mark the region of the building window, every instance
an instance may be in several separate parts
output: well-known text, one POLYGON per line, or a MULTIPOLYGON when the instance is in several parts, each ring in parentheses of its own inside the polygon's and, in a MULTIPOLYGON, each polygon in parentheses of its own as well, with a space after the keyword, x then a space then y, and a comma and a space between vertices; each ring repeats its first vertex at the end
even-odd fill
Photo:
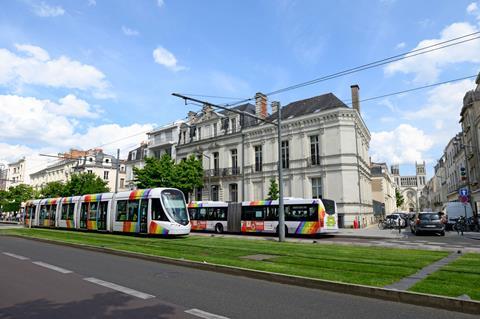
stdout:
POLYGON ((108 180, 109 175, 109 171, 104 171, 104 180, 108 180))
POLYGON ((94 172, 92 170, 88 170, 87 173, 92 174, 94 172))
POLYGON ((312 185, 312 198, 322 198, 322 189, 321 178, 313 178, 311 179, 312 185))
POLYGON ((230 184, 229 187, 230 201, 235 202, 239 201, 238 200, 238 186, 235 182, 234 184, 230 184))
POLYGON ((262 171, 262 146, 260 145, 254 147, 255 151, 255 171, 258 172, 262 171))
POLYGON ((281 142, 282 156, 282 168, 289 168, 289 141, 283 141, 281 142))
POLYGON ((120 188, 124 188, 125 182, 124 178, 121 178, 120 181, 120 188))
POLYGON ((319 139, 318 134, 314 136, 310 136, 311 156, 311 164, 314 165, 319 165, 320 163, 319 141, 319 139))
POLYGON ((218 201, 219 199, 219 186, 217 185, 211 185, 211 200, 214 201, 218 201))
POLYGON ((198 127, 198 140, 201 140, 201 127, 198 127))
POLYGON ((236 131, 236 120, 237 119, 233 118, 231 120, 232 129, 232 133, 235 133, 236 131))
POLYGON ((232 174, 234 175, 238 174, 238 162, 237 149, 232 149, 231 152, 232 170, 232 174))
POLYGON ((216 137, 217 135, 217 123, 214 123, 213 126, 213 136, 216 137))
POLYGON ((214 152, 213 155, 214 172, 214 176, 219 176, 219 154, 218 152, 214 152))

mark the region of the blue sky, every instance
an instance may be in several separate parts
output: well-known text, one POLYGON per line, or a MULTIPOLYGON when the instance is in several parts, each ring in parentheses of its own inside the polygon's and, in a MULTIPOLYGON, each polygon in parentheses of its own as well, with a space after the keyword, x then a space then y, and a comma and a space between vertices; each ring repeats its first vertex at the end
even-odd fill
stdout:
MULTIPOLYGON (((45 1, 4 1, 0 13, 0 125, 0 162, 10 162, 21 156, 64 151, 72 147, 89 148, 107 143, 104 147, 109 152, 121 147, 123 154, 146 137, 140 135, 124 138, 185 117, 187 112, 199 108, 171 96, 172 92, 203 94, 239 98, 251 97, 258 91, 267 92, 397 54, 408 52, 416 47, 478 31, 480 26, 480 3, 472 1, 402 1, 398 0, 360 1, 171 1, 167 0, 121 1, 105 0, 45 1), (120 139, 119 143, 108 143, 120 139)), ((372 135, 371 154, 374 160, 401 164, 401 173, 412 173, 414 160, 426 160, 430 168, 440 156, 448 140, 459 130, 458 121, 464 91, 474 88, 474 78, 418 92, 362 103, 362 114, 372 135)), ((330 92, 345 100, 350 99, 350 84, 359 83, 361 99, 475 74, 480 71, 480 39, 447 49, 270 97, 284 105, 292 101, 330 92)), ((208 99, 213 102, 224 103, 232 101, 225 99, 208 99)))

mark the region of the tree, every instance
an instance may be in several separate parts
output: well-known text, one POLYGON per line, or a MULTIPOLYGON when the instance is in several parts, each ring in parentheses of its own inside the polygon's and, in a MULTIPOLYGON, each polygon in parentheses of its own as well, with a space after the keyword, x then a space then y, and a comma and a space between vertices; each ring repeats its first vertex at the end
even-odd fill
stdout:
POLYGON ((60 197, 65 196, 66 189, 66 185, 62 182, 57 181, 53 181, 48 183, 44 186, 41 189, 38 197, 43 198, 49 198, 60 197))
POLYGON ((25 184, 20 184, 9 188, 7 192, 4 191, 0 196, 0 205, 2 205, 2 210, 5 211, 11 211, 9 212, 20 211, 21 203, 34 198, 35 193, 33 187, 25 184))
POLYGON ((72 174, 70 180, 66 183, 64 196, 72 196, 88 194, 102 193, 110 191, 106 181, 102 180, 101 178, 94 174, 89 172, 89 173, 72 174))
POLYGON ((179 188, 186 196, 196 188, 203 187, 203 169, 201 161, 192 155, 185 160, 177 164, 174 162, 168 154, 164 154, 160 159, 152 158, 145 158, 145 166, 142 168, 133 168, 137 187, 142 188, 167 187, 179 188))
POLYGON ((144 168, 138 168, 134 167, 133 170, 137 187, 143 189, 147 188, 162 187, 174 187, 173 185, 174 183, 173 178, 175 174, 175 163, 168 154, 164 154, 160 159, 149 157, 145 158, 145 164, 144 168))
POLYGON ((268 195, 268 200, 277 200, 279 197, 279 190, 278 185, 275 179, 271 177, 270 181, 270 185, 268 195))
POLYGON ((174 187, 180 189, 185 195, 188 201, 188 194, 193 192, 195 188, 203 188, 203 181, 204 173, 202 163, 200 160, 193 155, 190 155, 187 159, 182 161, 175 166, 174 187))
POLYGON ((404 203, 404 198, 403 196, 397 188, 395 191, 396 198, 396 202, 397 208, 401 207, 404 203))

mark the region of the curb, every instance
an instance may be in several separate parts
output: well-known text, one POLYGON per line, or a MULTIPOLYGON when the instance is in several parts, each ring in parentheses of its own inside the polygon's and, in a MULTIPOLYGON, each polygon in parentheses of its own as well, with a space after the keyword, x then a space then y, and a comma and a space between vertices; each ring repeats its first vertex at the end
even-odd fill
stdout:
POLYGON ((120 256, 134 258, 209 271, 219 272, 225 274, 239 276, 308 288, 317 289, 390 301, 443 309, 446 310, 471 314, 480 314, 480 302, 420 293, 410 292, 363 285, 358 285, 338 282, 291 275, 287 275, 257 270, 253 270, 244 268, 207 263, 139 253, 127 252, 109 248, 92 246, 31 237, 27 237, 18 235, 3 235, 6 236, 37 241, 52 244, 77 248, 120 256))

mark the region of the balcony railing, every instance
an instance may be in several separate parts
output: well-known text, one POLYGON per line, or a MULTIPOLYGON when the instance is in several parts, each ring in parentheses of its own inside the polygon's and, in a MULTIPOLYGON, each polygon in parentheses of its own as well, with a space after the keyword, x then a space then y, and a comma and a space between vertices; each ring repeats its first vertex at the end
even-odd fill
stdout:
POLYGON ((207 177, 218 177, 233 176, 237 176, 241 174, 241 171, 239 167, 228 167, 230 168, 225 168, 209 169, 204 171, 204 176, 207 177))

